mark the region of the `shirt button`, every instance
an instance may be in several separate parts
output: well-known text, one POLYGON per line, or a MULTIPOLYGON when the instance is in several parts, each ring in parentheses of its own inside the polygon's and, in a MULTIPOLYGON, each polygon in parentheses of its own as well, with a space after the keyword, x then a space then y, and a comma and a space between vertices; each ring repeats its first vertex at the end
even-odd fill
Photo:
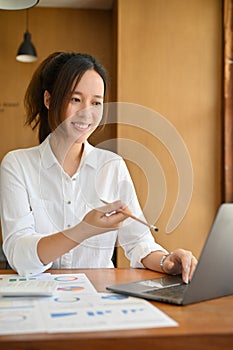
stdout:
POLYGON ((72 178, 72 181, 76 181, 76 178, 72 178))
POLYGON ((72 226, 70 225, 69 223, 67 226, 68 228, 72 226))
POLYGON ((67 204, 71 204, 71 203, 70 199, 68 202, 67 200, 67 204))

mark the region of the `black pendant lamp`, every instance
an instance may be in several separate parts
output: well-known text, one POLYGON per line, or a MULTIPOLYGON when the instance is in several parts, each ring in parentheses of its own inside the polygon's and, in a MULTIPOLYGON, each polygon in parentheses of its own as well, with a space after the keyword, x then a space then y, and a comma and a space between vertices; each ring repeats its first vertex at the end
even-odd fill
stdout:
POLYGON ((39 2, 39 0, 0 0, 0 9, 5 10, 20 10, 30 8, 37 5, 39 2))
POLYGON ((24 40, 20 46, 17 53, 16 58, 17 61, 22 62, 28 63, 33 62, 37 60, 37 53, 35 48, 32 42, 31 41, 31 35, 28 30, 28 9, 26 12, 26 31, 24 34, 24 40))

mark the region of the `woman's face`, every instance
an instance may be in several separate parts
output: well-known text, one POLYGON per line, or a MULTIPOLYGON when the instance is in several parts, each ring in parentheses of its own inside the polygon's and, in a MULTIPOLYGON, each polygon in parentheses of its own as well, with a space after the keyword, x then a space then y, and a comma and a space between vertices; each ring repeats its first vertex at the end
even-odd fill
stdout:
POLYGON ((94 70, 89 70, 85 72, 80 80, 74 88, 66 109, 64 118, 65 128, 70 136, 78 143, 82 143, 90 136, 100 123, 102 117, 103 111, 104 89, 104 83, 102 77, 94 70))

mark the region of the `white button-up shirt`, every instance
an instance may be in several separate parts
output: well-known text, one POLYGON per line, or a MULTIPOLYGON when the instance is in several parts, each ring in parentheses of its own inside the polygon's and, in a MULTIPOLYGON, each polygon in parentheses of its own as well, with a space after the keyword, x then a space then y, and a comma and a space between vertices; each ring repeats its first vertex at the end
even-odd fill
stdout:
POLYGON ((37 244, 42 237, 74 226, 81 221, 87 212, 103 205, 100 198, 110 202, 119 199, 125 202, 134 215, 144 219, 128 170, 122 158, 114 153, 96 148, 86 142, 80 165, 76 173, 71 177, 65 173, 51 150, 49 136, 41 145, 31 148, 12 151, 7 154, 2 161, 0 182, 1 198, 1 219, 3 239, 3 249, 11 267, 22 275, 38 274, 49 268, 100 268, 113 267, 112 256, 116 244, 121 244, 132 267, 143 267, 141 260, 151 252, 157 250, 165 250, 155 242, 150 230, 145 226, 131 219, 126 219, 120 229, 86 239, 76 247, 48 265, 43 265, 37 254, 37 244))

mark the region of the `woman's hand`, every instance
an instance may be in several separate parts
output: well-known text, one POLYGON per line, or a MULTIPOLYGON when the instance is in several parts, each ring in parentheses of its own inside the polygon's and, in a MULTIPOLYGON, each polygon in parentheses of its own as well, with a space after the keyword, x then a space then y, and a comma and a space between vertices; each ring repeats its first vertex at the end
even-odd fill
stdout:
POLYGON ((119 200, 114 202, 92 210, 86 214, 81 222, 74 227, 67 230, 63 231, 63 234, 67 237, 79 244, 86 239, 96 235, 115 230, 119 229, 122 223, 128 216, 124 215, 120 210, 126 208, 125 204, 119 200))
POLYGON ((172 274, 182 274, 182 278, 185 283, 189 283, 191 280, 195 269, 197 264, 197 259, 193 256, 192 252, 182 249, 176 249, 171 253, 167 256, 163 262, 162 269, 165 273, 172 274))
POLYGON ((87 213, 83 219, 83 222, 90 227, 91 231, 95 234, 103 233, 106 232, 119 229, 122 223, 128 216, 124 215, 120 210, 126 208, 125 204, 121 201, 119 200, 112 203, 110 203, 96 209, 91 210, 89 213, 87 213))

